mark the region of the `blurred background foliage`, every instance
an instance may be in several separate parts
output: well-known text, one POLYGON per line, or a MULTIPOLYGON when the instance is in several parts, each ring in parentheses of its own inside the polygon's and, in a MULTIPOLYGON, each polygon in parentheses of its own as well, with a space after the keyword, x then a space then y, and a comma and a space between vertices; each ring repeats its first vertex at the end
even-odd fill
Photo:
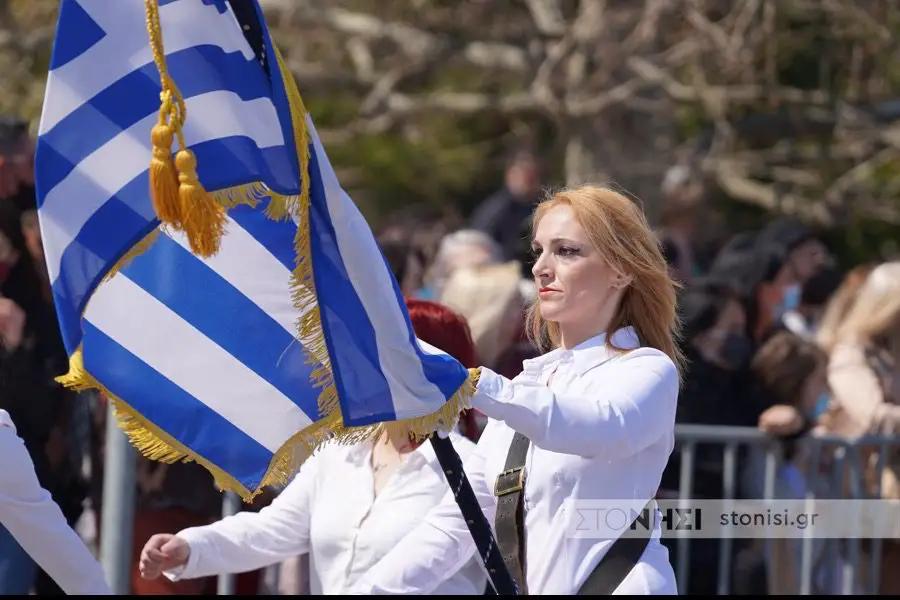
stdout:
MULTIPOLYGON (((785 208, 723 184, 722 163, 744 163, 743 180, 812 205, 818 203, 829 211, 829 219, 809 219, 822 230, 847 265, 896 255, 900 230, 900 132, 900 62, 897 50, 900 10, 896 3, 786 0, 756 2, 755 25, 746 25, 746 43, 732 59, 708 41, 719 34, 693 18, 699 13, 724 32, 730 9, 719 3, 678 0, 686 12, 670 9, 650 42, 657 51, 694 38, 706 40, 687 60, 667 66, 667 76, 689 91, 711 85, 738 90, 754 86, 762 91, 757 97, 716 107, 699 93, 687 100, 652 89, 635 95, 654 105, 652 118, 664 123, 666 142, 636 150, 659 163, 638 174, 621 175, 613 168, 596 168, 605 176, 624 181, 647 180, 650 189, 658 189, 663 172, 686 153, 699 167, 708 183, 711 203, 728 232, 754 228, 785 208), (818 95, 815 102, 785 102, 781 89, 818 95)), ((561 185, 567 178, 567 147, 582 121, 571 121, 542 107, 505 111, 490 104, 474 110, 416 110, 386 128, 363 126, 389 109, 362 110, 375 84, 402 62, 394 34, 353 32, 322 17, 330 11, 373 16, 380 25, 402 23, 414 31, 463 43, 472 36, 521 48, 526 55, 547 58, 550 38, 536 29, 527 1, 381 0, 262 1, 275 38, 289 57, 305 100, 342 182, 376 230, 392 216, 415 207, 463 217, 502 184, 504 156, 522 142, 538 148, 547 159, 546 184, 561 185), (362 77, 351 44, 362 40, 374 62, 371 78, 362 77), (310 67, 318 66, 317 77, 305 76, 310 67)), ((28 118, 37 131, 59 0, 1 0, 0 5, 0 110, 28 118)), ((454 56, 405 79, 401 93, 414 104, 417 98, 464 90, 499 99, 529 90, 530 80, 517 73, 485 68, 454 56)), ((562 18, 572 22, 584 6, 565 0, 557 4, 562 18)), ((579 93, 599 93, 616 83, 614 74, 579 93)), ((621 3, 607 3, 625 18, 643 2, 621 3)), ((628 122, 614 110, 596 118, 628 122)), ((615 41, 615 20, 604 33, 615 41)))

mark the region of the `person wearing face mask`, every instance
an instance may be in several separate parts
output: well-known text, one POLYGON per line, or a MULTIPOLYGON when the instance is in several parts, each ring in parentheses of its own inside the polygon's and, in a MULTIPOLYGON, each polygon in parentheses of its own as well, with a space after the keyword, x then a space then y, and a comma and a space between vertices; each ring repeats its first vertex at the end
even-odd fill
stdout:
POLYGON ((774 247, 784 258, 784 262, 788 267, 796 283, 791 285, 790 302, 799 300, 797 293, 819 271, 834 264, 834 260, 825 244, 812 230, 794 217, 781 217, 770 222, 759 233, 757 242, 762 247, 774 247))
POLYGON ((781 327, 809 341, 815 338, 819 324, 824 314, 827 303, 840 286, 843 280, 843 273, 838 267, 826 267, 817 272, 804 284, 797 308, 786 312, 782 317, 780 323, 781 327))
POLYGON ((801 283, 782 248, 771 243, 767 244, 757 239, 757 243, 752 252, 750 260, 752 267, 751 272, 747 274, 747 286, 752 290, 748 304, 750 334, 755 344, 760 346, 771 335, 782 327, 782 321, 785 315, 797 309, 800 305, 802 293, 801 283))
POLYGON ((804 306, 804 295, 808 288, 820 287, 825 282, 817 281, 824 270, 834 269, 835 262, 827 247, 815 233, 796 218, 782 217, 772 221, 755 236, 758 251, 772 268, 763 287, 763 298, 771 305, 768 313, 771 323, 757 332, 757 338, 760 342, 779 329, 786 328, 796 332, 802 325, 801 319, 804 306))
POLYGON ((806 272, 796 268, 790 253, 783 244, 769 240, 758 233, 746 232, 733 237, 719 253, 711 267, 707 280, 729 287, 737 293, 746 312, 747 333, 755 347, 764 342, 767 337, 782 327, 783 316, 800 307, 802 294, 802 279, 799 274, 806 272))
POLYGON ((722 399, 728 397, 738 375, 745 371, 754 351, 753 345, 746 333, 746 311, 737 292, 722 283, 699 279, 696 284, 680 299, 679 307, 684 329, 683 346, 688 365, 679 401, 678 422, 729 425, 739 425, 747 419, 736 412, 737 408, 722 399))
MULTIPOLYGON (((477 383, 471 405, 491 419, 464 467, 484 516, 493 523, 499 552, 522 595, 677 595, 674 573, 658 525, 635 536, 623 536, 626 527, 579 531, 578 503, 605 498, 638 511, 645 506, 660 518, 654 502, 661 476, 675 443, 674 429, 682 356, 675 340, 678 336, 676 290, 656 238, 637 204, 608 188, 585 185, 560 191, 539 205, 532 220, 533 275, 540 294, 528 312, 529 333, 544 354, 523 363, 523 373, 511 380, 484 367, 471 371, 477 383)), ((477 555, 474 541, 451 491, 421 522, 351 588, 346 594, 432 594, 439 581, 477 555)))
MULTIPOLYGON (((730 287, 719 282, 700 279, 679 299, 679 311, 683 326, 682 344, 687 366, 679 399, 676 422, 686 424, 721 425, 740 425, 748 420, 740 404, 733 402, 739 373, 746 369, 752 356, 753 347, 746 334, 746 314, 738 294, 730 287)), ((698 538, 690 540, 687 588, 682 592, 690 595, 717 595, 718 551, 719 539, 698 538)), ((695 498, 722 498, 724 493, 722 476, 724 468, 721 446, 713 444, 696 444, 694 461, 693 480, 690 497, 695 498)), ((681 454, 677 452, 672 455, 664 473, 660 490, 660 497, 678 498, 680 488, 681 454)), ((668 547, 673 564, 677 564, 678 542, 673 538, 666 538, 663 543, 668 547)))

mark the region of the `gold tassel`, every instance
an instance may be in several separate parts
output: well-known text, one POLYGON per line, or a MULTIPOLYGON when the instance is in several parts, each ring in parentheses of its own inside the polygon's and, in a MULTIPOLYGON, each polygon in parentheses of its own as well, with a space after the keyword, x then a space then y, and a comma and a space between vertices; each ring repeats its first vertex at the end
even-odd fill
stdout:
POLYGON ((173 84, 166 69, 164 52, 162 46, 162 33, 160 27, 157 0, 145 0, 145 6, 147 26, 150 44, 155 63, 160 73, 161 91, 160 95, 161 103, 158 122, 151 131, 151 139, 152 153, 149 171, 150 194, 155 211, 162 224, 180 230, 182 223, 181 205, 178 192, 178 178, 172 156, 172 147, 178 124, 178 108, 173 101, 173 84))
POLYGON ((150 193, 156 214, 162 223, 176 229, 180 229, 182 222, 181 204, 179 200, 178 179, 172 157, 173 134, 168 124, 161 119, 151 132, 152 155, 149 173, 150 193))
POLYGON ((182 227, 193 253, 204 258, 212 256, 218 252, 221 238, 225 234, 226 210, 210 196, 199 181, 196 172, 196 157, 190 149, 185 148, 178 152, 175 160, 180 184, 178 190, 180 198, 182 218, 182 227))
POLYGON ((153 149, 150 172, 151 190, 157 215, 163 223, 185 233, 192 253, 203 258, 208 258, 218 252, 222 235, 225 231, 227 212, 205 189, 198 179, 196 157, 186 144, 183 133, 183 128, 186 118, 186 106, 180 91, 168 72, 167 68, 160 22, 158 0, 145 0, 147 29, 154 60, 160 75, 162 105, 160 111, 160 121, 154 128, 151 134, 153 149), (175 137, 178 142, 179 150, 172 164, 171 149, 175 137))

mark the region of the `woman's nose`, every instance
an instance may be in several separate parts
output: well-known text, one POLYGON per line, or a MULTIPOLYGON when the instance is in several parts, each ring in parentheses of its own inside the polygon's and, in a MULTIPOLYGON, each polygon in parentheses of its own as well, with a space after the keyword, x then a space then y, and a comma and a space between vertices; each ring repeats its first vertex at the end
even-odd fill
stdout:
POLYGON ((540 256, 536 261, 532 268, 532 272, 533 276, 537 279, 550 279, 550 272, 545 260, 540 256))

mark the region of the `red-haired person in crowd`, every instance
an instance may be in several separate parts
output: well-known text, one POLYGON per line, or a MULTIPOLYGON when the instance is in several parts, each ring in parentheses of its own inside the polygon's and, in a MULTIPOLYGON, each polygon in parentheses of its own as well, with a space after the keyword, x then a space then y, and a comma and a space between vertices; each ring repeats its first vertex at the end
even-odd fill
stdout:
MULTIPOLYGON (((467 368, 473 368, 478 366, 475 347, 468 324, 463 317, 440 303, 412 298, 407 298, 406 303, 412 324, 418 338, 442 350, 454 358, 467 368)), ((460 433, 476 443, 487 421, 487 417, 475 409, 464 412, 459 421, 460 433)))
MULTIPOLYGON (((431 445, 383 435, 372 442, 350 445, 328 444, 304 463, 299 473, 269 505, 258 512, 242 512, 206 526, 186 528, 175 535, 163 533, 152 536, 143 548, 140 563, 141 577, 151 581, 162 575, 171 580, 183 580, 259 569, 307 554, 310 558, 309 591, 312 595, 343 594, 360 579, 438 504, 448 491, 446 479, 431 445)), ((475 365, 474 349, 465 321, 446 308, 431 302, 409 301, 411 319, 416 336, 451 355, 468 367, 475 365)), ((437 592, 443 595, 482 595, 487 581, 480 559, 474 555, 462 568, 446 578, 437 573, 437 592)), ((476 445, 454 430, 449 436, 463 461, 474 451, 476 445)))

